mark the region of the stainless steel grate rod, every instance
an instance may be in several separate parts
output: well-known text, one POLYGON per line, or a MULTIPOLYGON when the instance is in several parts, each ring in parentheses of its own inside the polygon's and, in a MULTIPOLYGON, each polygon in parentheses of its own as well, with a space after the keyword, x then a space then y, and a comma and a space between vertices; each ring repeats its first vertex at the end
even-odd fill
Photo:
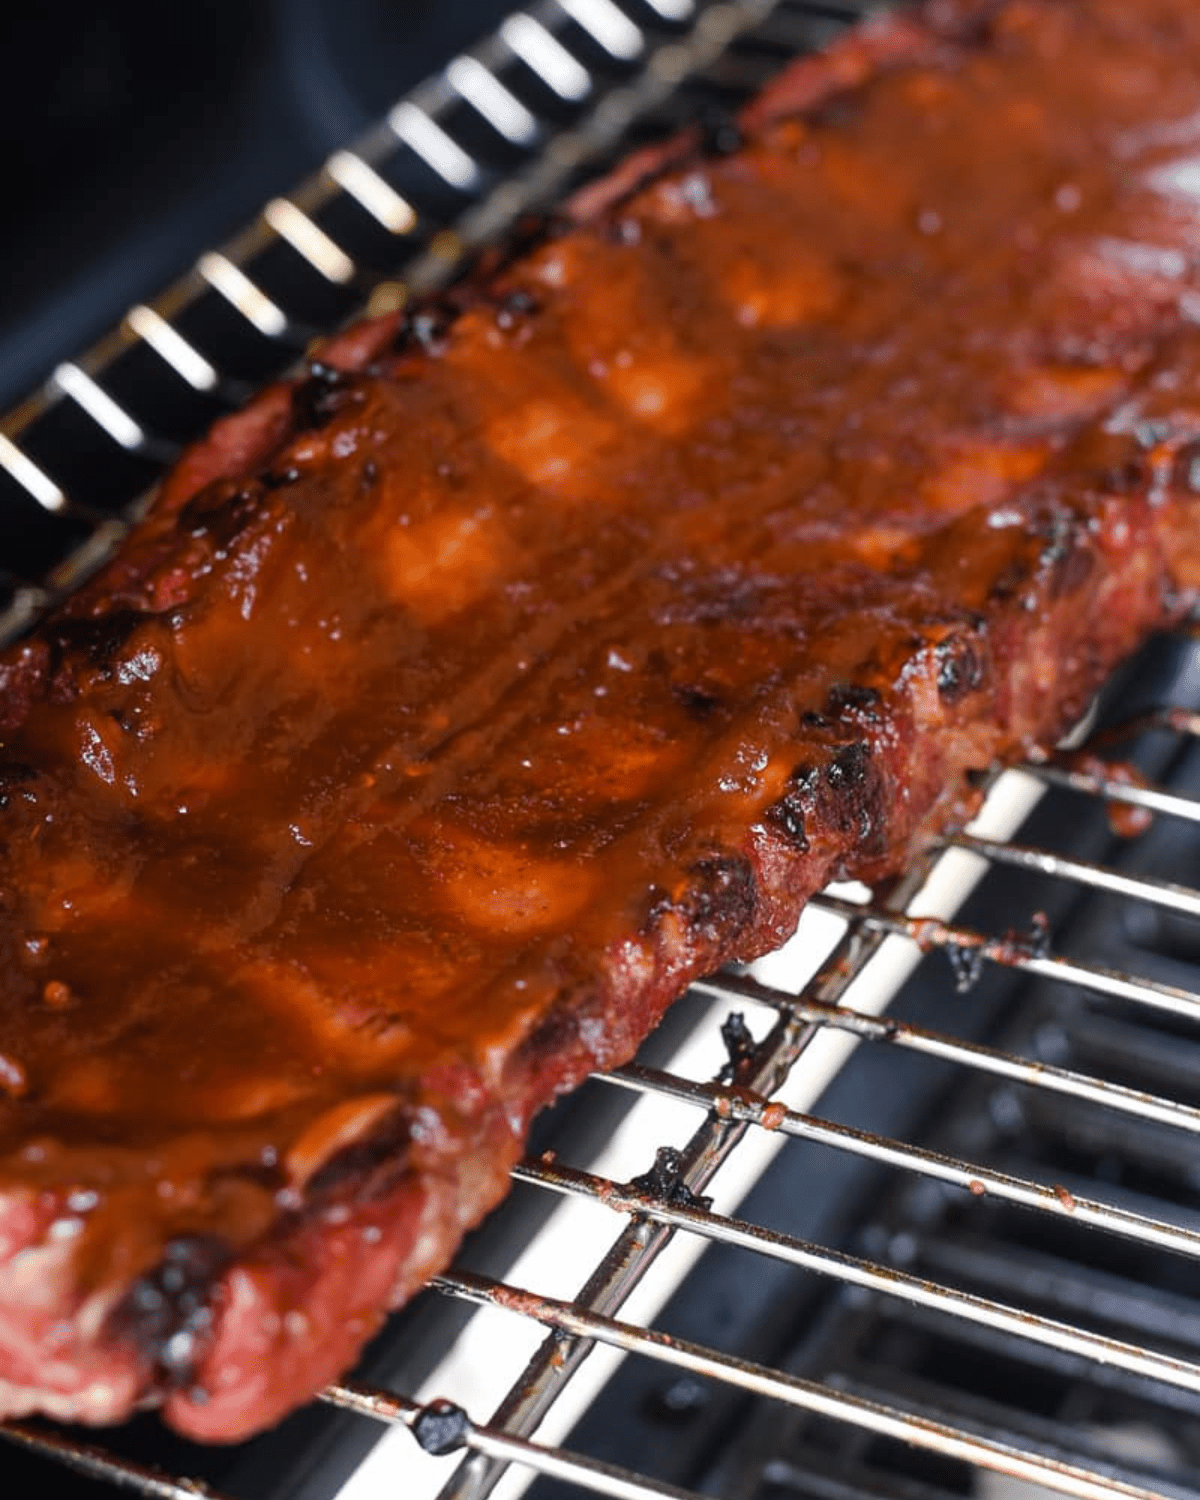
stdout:
POLYGON ((570 1167, 527 1160, 514 1169, 513 1178, 557 1192, 589 1198, 617 1212, 641 1216, 698 1234, 709 1240, 757 1252, 880 1295, 899 1298, 923 1308, 1200 1394, 1200 1364, 1157 1352, 915 1276, 697 1206, 673 1203, 570 1167))
POLYGON ((1200 918, 1200 892, 1186 886, 1149 877, 1130 876, 1123 872, 1049 851, 1016 844, 1005 843, 964 832, 947 838, 944 846, 958 848, 978 854, 996 863, 1015 867, 1054 878, 1072 880, 1078 884, 1124 898, 1139 900, 1192 917, 1200 918))
POLYGON ((320 1395, 326 1403, 388 1425, 406 1425, 431 1452, 453 1452, 461 1447, 502 1464, 517 1463, 547 1477, 561 1480, 619 1500, 695 1500, 693 1492, 643 1476, 616 1465, 559 1448, 552 1448, 472 1421, 458 1408, 447 1402, 422 1405, 387 1391, 351 1382, 340 1382, 327 1387, 320 1395), (422 1424, 439 1426, 436 1438, 422 1438, 422 1424))
POLYGON ((693 1081, 637 1064, 597 1076, 615 1085, 637 1091, 652 1090, 704 1109, 712 1109, 720 1118, 738 1120, 826 1146, 966 1190, 976 1197, 989 1196, 1028 1210, 1055 1215, 1099 1231, 1192 1258, 1200 1257, 1200 1232, 1074 1194, 1061 1185, 1046 1185, 851 1127, 800 1114, 749 1090, 693 1081))
POLYGON ((230 1500, 225 1496, 198 1480, 167 1475, 137 1462, 48 1429, 43 1429, 21 1422, 6 1422, 0 1430, 0 1435, 16 1445, 59 1462, 87 1478, 108 1482, 126 1490, 133 1490, 151 1500, 230 1500))
MULTIPOLYGON (((722 974, 692 985, 694 991, 733 1002, 746 1001, 776 1010, 788 1010, 807 1022, 847 1033, 859 1039, 885 1044, 948 1062, 1033 1088, 1088 1102, 1133 1117, 1200 1134, 1200 1108, 1093 1077, 1038 1060, 1031 1060, 904 1022, 868 1014, 844 1006, 832 1009, 736 974, 722 974)), ((893 928, 885 914, 870 911, 871 925, 903 933, 902 923, 893 928)), ((840 909, 845 903, 821 900, 815 903, 826 909, 840 909)), ((1193 1011, 1200 1009, 1193 1000, 1193 1011)))
POLYGON ((941 1422, 903 1412, 880 1402, 843 1392, 728 1354, 719 1353, 657 1331, 645 1329, 476 1275, 458 1272, 436 1277, 433 1284, 454 1297, 515 1312, 580 1338, 601 1342, 625 1352, 639 1354, 697 1377, 715 1380, 857 1428, 975 1466, 1001 1471, 1015 1478, 1084 1500, 1152 1499, 1154 1492, 996 1441, 971 1434, 941 1422))

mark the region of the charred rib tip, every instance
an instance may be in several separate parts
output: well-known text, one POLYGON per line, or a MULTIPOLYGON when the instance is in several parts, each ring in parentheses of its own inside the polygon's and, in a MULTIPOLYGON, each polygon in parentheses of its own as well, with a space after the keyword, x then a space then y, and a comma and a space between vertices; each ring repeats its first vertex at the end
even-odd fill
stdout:
POLYGON ((213 1283, 231 1258, 228 1248, 213 1236, 189 1235, 170 1240, 157 1267, 138 1278, 112 1316, 116 1334, 134 1343, 153 1362, 163 1381, 174 1388, 185 1388, 191 1384, 201 1343, 212 1322, 211 1294, 213 1283))
POLYGON ((706 155, 719 157, 734 154, 742 148, 745 142, 745 137, 734 116, 718 106, 710 105, 702 111, 699 124, 701 150, 706 155))
POLYGON ((982 686, 985 674, 983 662, 979 653, 971 642, 958 638, 950 638, 935 648, 938 667, 937 686, 940 699, 950 707, 982 686))
POLYGON ((752 922, 756 912, 758 895, 757 879, 750 860, 741 854, 718 854, 699 859, 687 872, 692 885, 680 904, 688 924, 706 941, 732 940, 752 922))
POLYGON ((352 375, 320 360, 310 360, 308 367, 308 377, 292 390, 292 410, 294 423, 299 430, 310 430, 322 427, 334 416, 346 389, 353 379, 352 375))
POLYGON ((827 696, 825 711, 826 716, 833 719, 859 718, 874 723, 879 716, 876 711, 881 703, 881 693, 876 689, 866 684, 848 683, 838 683, 831 688, 827 696))
POLYGON ((462 1408, 447 1400, 440 1399, 429 1403, 416 1415, 411 1428, 414 1437, 424 1451, 434 1456, 443 1456, 459 1450, 465 1446, 471 1429, 470 1419, 462 1408))

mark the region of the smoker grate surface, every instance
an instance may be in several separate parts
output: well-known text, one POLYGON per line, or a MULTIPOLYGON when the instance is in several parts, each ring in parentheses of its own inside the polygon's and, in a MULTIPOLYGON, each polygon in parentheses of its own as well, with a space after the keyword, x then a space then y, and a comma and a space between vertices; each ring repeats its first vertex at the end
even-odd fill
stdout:
MULTIPOLYGON (((695 1042, 664 1058, 662 1044, 590 1087, 673 1106, 681 1147, 634 1133, 643 1173, 615 1174, 594 1151, 574 1162, 533 1156, 513 1173, 520 1193, 586 1208, 605 1253, 587 1265, 579 1292, 563 1297, 462 1260, 424 1299, 453 1336, 465 1305, 540 1334, 482 1407, 440 1381, 452 1365, 397 1370, 393 1390, 359 1379, 327 1388, 322 1399, 377 1432, 408 1429, 376 1447, 344 1493, 405 1492, 481 1497, 500 1484, 512 1496, 533 1476, 614 1496, 987 1494, 987 1473, 1082 1497, 1195 1493, 1192 1432, 1200 1409, 1200 1312, 1187 1284, 1200 1249, 1192 1137, 1200 1131, 1199 890, 1174 878, 1196 851, 1186 834, 1200 819, 1200 662, 1189 639, 1158 644, 1156 694, 1120 694, 1087 747, 1133 754, 1141 775, 1070 752, 997 779, 981 819, 885 892, 829 891, 815 901, 783 961, 705 980, 682 1004, 695 1042), (668 1477, 629 1440, 619 1462, 590 1444, 589 1411, 620 1404, 627 1373, 656 1382, 676 1412, 709 1411, 713 1452, 668 1477), (763 1209, 761 1191, 796 1153, 853 1163, 873 1186, 853 1227, 806 1234, 763 1209), (731 1353, 715 1337, 692 1338, 677 1307, 722 1255, 786 1292, 770 1331, 731 1353), (907 1064, 927 1070, 911 1093, 927 1110, 892 1127, 836 1106, 838 1081, 881 1056, 903 1092, 907 1064), (1019 888, 1017 929, 994 930, 995 902, 968 894, 1005 876, 1019 888), (1123 1448, 1107 1440, 1122 1422, 1175 1439, 1123 1448), (1011 836, 1038 801, 1042 831, 1011 836)), ((0 527, 9 537, 5 628, 17 631, 107 555, 142 509, 146 484, 183 441, 299 355, 316 331, 440 281, 529 209, 551 201, 619 147, 755 88, 780 61, 872 7, 852 0, 538 0, 392 110, 385 122, 193 269, 0 421, 0 527)), ((6 1438, 99 1480, 170 1500, 219 1492, 44 1423, 12 1423, 6 1438)))

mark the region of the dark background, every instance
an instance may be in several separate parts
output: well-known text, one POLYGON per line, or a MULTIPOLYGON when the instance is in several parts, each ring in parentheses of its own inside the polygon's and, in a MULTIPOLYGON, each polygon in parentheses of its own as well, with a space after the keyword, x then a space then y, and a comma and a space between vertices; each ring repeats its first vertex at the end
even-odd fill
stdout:
POLYGON ((4 194, 0 239, 0 411, 20 397, 62 359, 76 353, 118 319, 130 303, 151 295, 185 269, 199 251, 221 240, 249 220, 266 199, 290 186, 383 113, 394 100, 464 46, 478 39, 513 7, 510 0, 178 0, 54 0, 53 4, 11 5, 0 23, 0 54, 4 62, 0 109, 4 194))

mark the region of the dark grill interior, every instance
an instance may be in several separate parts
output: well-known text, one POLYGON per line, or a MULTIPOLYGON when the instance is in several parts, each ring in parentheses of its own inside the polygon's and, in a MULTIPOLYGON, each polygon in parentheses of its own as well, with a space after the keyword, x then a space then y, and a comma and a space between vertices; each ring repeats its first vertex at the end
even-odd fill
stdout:
MULTIPOLYGON (((987 858, 988 872, 952 920, 915 927, 903 915, 924 873, 866 902, 836 894, 815 905, 850 926, 799 999, 744 975, 721 976, 684 999, 632 1067, 590 1084, 543 1119, 512 1198, 469 1242, 454 1269, 392 1322, 349 1383, 264 1437, 232 1449, 197 1449, 146 1418, 101 1435, 16 1423, 2 1465, 14 1494, 62 1479, 62 1461, 107 1477, 72 1479, 76 1496, 111 1496, 114 1481, 167 1497, 195 1493, 170 1475, 200 1478, 226 1496, 331 1496, 378 1440, 380 1419, 410 1425, 426 1450, 442 1451, 446 1495, 485 1495, 513 1457, 533 1460, 539 1492, 569 1481, 606 1493, 786 1497, 1006 1495, 998 1470, 1075 1495, 1195 1494, 1200 1318, 1193 1282, 1200 1237, 1194 1140, 1200 1129, 1200 895, 1192 888, 1200 833, 1200 666, 1191 639, 1160 640, 1109 690, 1093 741, 1138 769, 1135 781, 1067 759, 1028 770, 1048 790, 1010 845, 969 835, 951 842, 987 858), (413 1398, 480 1303, 502 1303, 512 1263, 562 1197, 609 1202, 603 1261, 573 1303, 531 1302, 524 1310, 553 1331, 496 1412, 430 1409, 413 1398), (641 1096, 670 1096, 694 1106, 690 1125, 669 1141, 646 1135, 632 1182, 616 1188, 591 1174, 596 1157, 641 1096), (559 1449, 536 1423, 587 1362, 593 1337, 631 1350, 559 1449), (660 1251, 698 1235, 710 1243, 684 1281, 643 1329, 623 1304, 660 1251), (878 1022, 850 983, 882 949, 911 951, 916 937, 928 951, 878 1022), (807 1069, 829 1035, 862 1039, 816 1092, 786 1113, 766 1100, 807 1069), (705 1200, 766 1125, 782 1146, 740 1204, 705 1200), (696 1029, 710 1040, 707 1072, 674 1072, 677 1048, 696 1029), (1159 809, 1134 839, 1130 810, 1159 809)), ((544 74, 495 38, 471 53, 540 124, 537 137, 523 141, 520 114, 485 115, 440 74, 411 97, 478 169, 466 192, 451 154, 420 150, 381 127, 358 150, 388 189, 371 210, 327 175, 300 186, 301 230, 277 209, 59 376, 0 424, 0 554, 14 629, 118 539, 126 514, 177 446, 369 298, 387 299, 401 271, 432 279, 457 264, 441 232, 467 208, 465 240, 490 238, 500 220, 494 190, 524 183, 520 207, 567 186, 628 145, 700 116, 711 130, 788 55, 820 43, 866 6, 834 3, 699 5, 703 26, 683 3, 546 4, 527 11, 591 82, 588 97, 569 97, 570 70, 544 74), (547 140, 579 127, 577 163, 544 177, 547 140), (686 44, 693 69, 679 82, 647 62, 659 48, 686 44), (640 29, 637 54, 621 55, 613 14, 640 29), (596 101, 616 98, 615 125, 595 124, 596 101), (416 209, 416 228, 397 227, 396 195, 416 209), (353 263, 343 277, 312 223, 353 263), (723 26, 750 28, 723 51, 723 26)), ((404 1435, 390 1490, 409 1492, 404 1435)), ((38 354, 25 366, 22 389, 45 373, 38 354)))

